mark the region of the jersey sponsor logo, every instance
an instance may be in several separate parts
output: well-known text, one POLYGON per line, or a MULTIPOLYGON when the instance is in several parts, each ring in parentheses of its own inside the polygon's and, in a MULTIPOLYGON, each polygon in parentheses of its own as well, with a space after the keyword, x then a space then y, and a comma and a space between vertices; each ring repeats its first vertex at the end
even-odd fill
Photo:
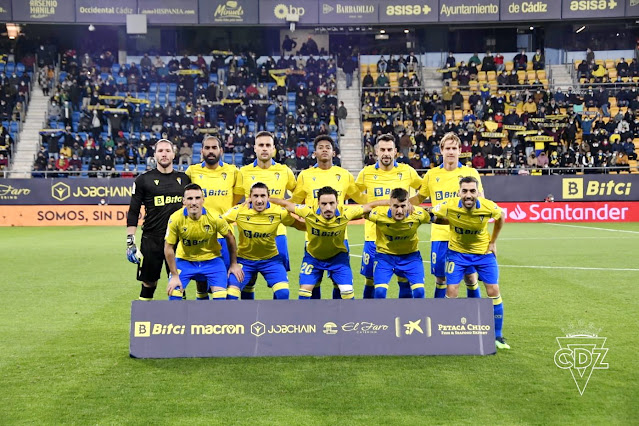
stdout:
POLYGON ((438 200, 443 200, 449 198, 451 198, 457 196, 457 191, 450 191, 452 192, 446 191, 436 191, 435 194, 435 199, 438 200))
POLYGON ((191 240, 184 238, 186 239, 182 239, 182 242, 183 246, 188 247, 192 247, 207 243, 211 240, 208 238, 200 240, 191 240))
POLYGON ((384 234, 388 241, 390 242, 394 242, 406 240, 410 239, 411 237, 410 235, 402 236, 396 236, 392 235, 384 234))
POLYGON ((205 197, 216 196, 226 196, 230 193, 229 192, 228 190, 216 189, 209 189, 203 188, 204 193, 205 197))
POLYGON ((272 236, 272 233, 266 233, 247 230, 244 230, 243 233, 245 237, 250 238, 268 238, 272 236))
POLYGON ((323 237, 332 237, 341 235, 341 231, 322 231, 318 229, 314 228, 311 228, 311 234, 316 236, 323 237))
POLYGON ((391 191, 391 188, 390 188, 376 187, 378 188, 373 188, 373 190, 374 196, 378 197, 386 195, 389 195, 391 191))
POLYGON ((455 234, 456 233, 462 235, 476 235, 481 233, 483 231, 481 230, 474 230, 464 229, 460 227, 454 227, 455 234))
POLYGON ((158 207, 167 205, 168 204, 182 203, 182 198, 184 198, 180 195, 176 196, 166 196, 160 195, 154 197, 154 206, 158 207))
MULTIPOLYGON (((313 192, 313 198, 317 199, 318 197, 318 193, 319 189, 314 189, 313 192)), ((343 192, 338 190, 337 192, 338 194, 338 200, 341 197, 343 192)))

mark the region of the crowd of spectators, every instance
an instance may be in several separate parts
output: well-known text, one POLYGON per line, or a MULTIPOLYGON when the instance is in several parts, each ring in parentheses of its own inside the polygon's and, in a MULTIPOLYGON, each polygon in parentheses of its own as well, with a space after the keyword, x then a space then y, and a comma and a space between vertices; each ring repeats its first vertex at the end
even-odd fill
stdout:
POLYGON ((42 131, 42 150, 34 165, 37 176, 44 171, 88 171, 90 175, 137 170, 141 164, 146 168, 153 167, 153 145, 160 138, 170 139, 178 148, 176 163, 183 168, 193 161, 193 147, 207 134, 217 135, 222 140, 225 152, 239 165, 253 162, 254 134, 259 130, 270 130, 277 136, 277 159, 301 170, 314 160, 307 144, 320 134, 330 134, 336 139, 339 124, 335 57, 294 56, 258 59, 252 51, 239 54, 223 51, 213 51, 208 62, 204 57, 172 56, 165 62, 159 55, 152 59, 147 53, 138 62, 119 66, 110 52, 78 55, 72 49, 62 55, 60 79, 42 90, 49 90, 48 128, 42 131))
POLYGON ((28 104, 32 72, 22 63, 15 63, 15 59, 11 56, 7 54, 0 54, 0 170, 5 169, 9 164, 13 149, 16 137, 20 127, 19 123, 24 119, 24 115, 28 104))

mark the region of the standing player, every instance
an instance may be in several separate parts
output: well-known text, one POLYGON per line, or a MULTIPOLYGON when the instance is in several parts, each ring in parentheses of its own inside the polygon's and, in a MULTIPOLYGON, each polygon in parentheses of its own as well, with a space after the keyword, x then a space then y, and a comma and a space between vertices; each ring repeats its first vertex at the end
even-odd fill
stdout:
MULTIPOLYGON (((203 139, 201 155, 203 159, 201 163, 190 165, 185 172, 192 182, 202 186, 204 197, 204 206, 207 210, 216 212, 222 215, 241 200, 242 196, 234 194, 234 189, 237 180, 238 170, 235 165, 224 163, 221 159, 223 152, 220 140, 214 136, 208 136, 203 139)), ((221 255, 227 270, 230 265, 229 253, 224 235, 217 235, 221 248, 221 255)), ((197 300, 209 300, 208 283, 197 281, 197 300)))
POLYGON ((450 239, 446 259, 447 297, 456 298, 458 294, 458 285, 464 275, 475 269, 480 279, 485 285, 487 294, 493 301, 495 325, 496 347, 500 349, 510 349, 503 336, 503 304, 498 284, 499 278, 499 272, 496 256, 496 242, 505 220, 500 209, 494 202, 479 196, 479 183, 477 179, 469 176, 461 179, 460 183, 459 196, 448 200, 435 206, 432 210, 432 214, 437 216, 436 223, 448 225, 450 229, 450 239), (490 218, 494 219, 494 226, 492 234, 487 233, 488 222, 490 218))
POLYGON ((349 250, 345 240, 345 232, 349 221, 369 213, 373 207, 384 204, 388 204, 388 200, 374 202, 366 205, 340 208, 337 203, 338 194, 336 190, 330 187, 324 187, 318 190, 318 204, 313 206, 303 205, 297 205, 285 200, 270 198, 271 203, 285 207, 290 213, 294 213, 305 219, 306 230, 308 239, 305 249, 305 253, 300 270, 299 282, 300 284, 299 299, 310 299, 315 286, 321 282, 324 271, 328 273, 333 282, 339 288, 341 299, 354 299, 353 276, 350 264, 349 250))
MULTIPOLYGON (((366 193, 367 202, 383 199, 387 199, 392 189, 397 188, 402 188, 408 191, 412 188, 417 189, 421 186, 422 180, 417 173, 410 165, 395 162, 397 150, 393 135, 387 134, 378 137, 376 142, 375 151, 378 160, 376 164, 367 166, 360 172, 356 180, 356 184, 359 190, 366 193)), ((365 240, 360 273, 365 277, 364 298, 373 298, 375 290, 373 275, 373 267, 375 260, 376 248, 375 244, 376 236, 375 223, 366 220, 365 227, 365 240)), ((405 278, 398 276, 399 292, 399 298, 412 298, 412 292, 405 278)))
POLYGON ((239 281, 235 275, 230 275, 227 295, 227 299, 237 299, 241 297, 241 290, 256 277, 258 272, 262 273, 268 285, 274 291, 274 299, 289 299, 289 288, 288 279, 284 265, 279 255, 275 239, 278 226, 282 224, 304 230, 306 225, 291 216, 286 209, 279 206, 273 206, 269 201, 269 188, 263 182, 257 182, 251 188, 249 194, 249 204, 237 205, 222 216, 230 223, 235 222, 239 231, 238 260, 244 271, 244 279, 239 281))
POLYGON ((185 187, 190 181, 186 174, 174 170, 173 163, 175 152, 172 142, 161 138, 154 146, 154 156, 157 167, 136 178, 132 190, 132 195, 127 217, 127 258, 130 262, 138 264, 137 275, 137 280, 142 282, 139 300, 152 300, 162 268, 165 263, 164 252, 164 237, 170 215, 181 207, 185 187), (140 250, 142 257, 141 262, 135 242, 135 236, 141 206, 145 207, 145 213, 140 250))
MULTIPOLYGON (((314 144, 317 161, 316 165, 308 169, 304 170, 299 174, 297 184, 290 201, 297 204, 303 203, 307 205, 313 205, 317 204, 317 195, 320 188, 327 186, 334 188, 338 194, 338 205, 343 205, 347 198, 351 198, 360 204, 366 203, 366 197, 360 191, 355 184, 354 178, 352 174, 344 168, 333 165, 333 159, 335 155, 334 147, 334 143, 331 137, 327 135, 320 135, 314 139, 314 144)), ((313 291, 313 298, 317 299, 321 298, 320 288, 319 284, 313 291)), ((333 299, 341 299, 341 294, 338 288, 334 288, 333 293, 333 299)))
MULTIPOLYGON (((242 167, 239 172, 234 192, 235 196, 249 198, 249 193, 252 185, 257 182, 261 182, 267 185, 270 190, 270 197, 285 198, 287 190, 291 191, 295 188, 296 180, 292 171, 288 166, 278 163, 273 160, 276 150, 274 137, 270 132, 262 131, 256 135, 254 148, 256 159, 253 163, 242 167)), ((278 250, 286 271, 290 271, 288 245, 285 226, 281 225, 277 231, 276 242, 278 250)), ((254 288, 255 282, 251 282, 242 290, 242 299, 254 299, 254 288)))
POLYGON ((169 220, 165 240, 164 252, 171 274, 167 289, 170 300, 182 300, 184 290, 192 279, 203 281, 211 289, 213 300, 225 300, 227 295, 227 276, 233 273, 238 280, 243 280, 243 272, 237 261, 237 248, 233 231, 217 211, 204 208, 203 190, 198 184, 190 183, 185 187, 183 200, 184 208, 173 213, 169 220), (227 268, 221 256, 221 247, 217 238, 219 234, 223 235, 227 246, 231 265, 227 268))
MULTIPOLYGON (((471 176, 476 178, 478 182, 478 189, 482 195, 483 190, 478 172, 474 169, 463 165, 458 161, 461 150, 461 141, 455 133, 449 132, 443 136, 439 144, 443 159, 442 165, 428 171, 423 179, 422 185, 417 195, 411 198, 411 204, 418 205, 429 197, 433 206, 449 198, 457 195, 460 179, 466 176, 471 176)), ((431 274, 435 276, 436 280, 434 298, 444 298, 446 294, 445 269, 445 259, 450 233, 448 227, 434 224, 431 227, 431 274)), ((469 274, 464 277, 467 288, 467 297, 481 298, 477 282, 477 275, 469 269, 469 274)))
POLYGON ((430 216, 422 207, 414 207, 413 212, 409 213, 411 209, 408 191, 402 188, 394 188, 390 194, 390 207, 376 207, 366 219, 376 224, 376 245, 377 251, 373 271, 373 277, 375 285, 374 298, 386 298, 389 282, 394 274, 406 278, 409 282, 413 298, 424 298, 424 269, 421 254, 418 248, 419 239, 417 233, 419 225, 430 222, 430 216))

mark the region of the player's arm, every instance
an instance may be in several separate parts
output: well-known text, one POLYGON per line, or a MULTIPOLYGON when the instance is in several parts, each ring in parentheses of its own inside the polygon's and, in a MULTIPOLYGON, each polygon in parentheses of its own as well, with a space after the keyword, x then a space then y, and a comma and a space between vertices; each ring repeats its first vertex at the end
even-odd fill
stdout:
POLYGON ((179 278, 179 273, 177 269, 176 262, 175 246, 178 244, 172 244, 165 240, 164 253, 167 264, 171 275, 168 283, 167 290, 167 294, 171 295, 173 291, 177 288, 181 287, 181 282, 179 278))
POLYGON ((281 223, 286 226, 292 227, 298 230, 306 232, 306 226, 305 222, 301 219, 292 215, 285 209, 281 212, 283 213, 281 217, 281 223))
POLYGON ((126 252, 127 260, 132 263, 139 264, 140 260, 139 260, 137 247, 135 243, 135 238, 141 206, 143 205, 144 196, 142 186, 137 184, 141 183, 137 178, 133 185, 131 198, 129 208, 127 215, 127 223, 126 252))
POLYGON ((294 218, 294 222, 291 226, 298 230, 305 232, 306 232, 306 224, 303 220, 298 218, 294 218))
POLYGON ((367 215, 375 208, 381 206, 389 206, 390 204, 390 199, 382 199, 384 200, 379 200, 368 203, 361 206, 363 211, 363 215, 367 215))
POLYGON ((425 208, 426 212, 430 215, 430 223, 442 225, 449 225, 450 223, 447 217, 447 206, 445 201, 433 207, 425 208))
POLYGON ((228 272, 229 277, 231 273, 234 274, 238 281, 241 282, 244 280, 244 273, 242 267, 238 264, 237 259, 237 245, 235 237, 231 229, 223 236, 226 241, 229 253, 230 260, 230 264, 228 272))
POLYGON ((293 213, 295 213, 296 204, 293 203, 288 200, 276 198, 269 198, 269 201, 274 204, 278 205, 285 208, 288 212, 293 213))
POLYGON ((244 198, 244 195, 242 194, 234 194, 233 197, 233 204, 236 205, 240 203, 244 198))
POLYGON ((488 247, 487 253, 491 253, 497 255, 497 251, 496 242, 500 232, 505 222, 504 216, 500 214, 499 218, 495 219, 493 230, 490 241, 488 247))
POLYGON ((302 171, 298 177, 296 185, 291 197, 290 201, 294 203, 301 203, 305 200, 307 195, 306 191, 304 187, 304 176, 302 171))
POLYGON ((356 184, 354 179, 349 172, 349 184, 346 193, 349 199, 353 199, 356 203, 361 204, 365 204, 368 200, 367 195, 360 190, 356 184))

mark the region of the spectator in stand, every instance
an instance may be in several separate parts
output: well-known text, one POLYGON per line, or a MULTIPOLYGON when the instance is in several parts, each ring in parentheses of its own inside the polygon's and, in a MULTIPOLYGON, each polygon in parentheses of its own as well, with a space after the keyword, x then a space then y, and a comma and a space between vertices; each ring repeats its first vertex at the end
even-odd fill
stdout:
POLYGON ((497 72, 501 72, 505 70, 504 57, 501 53, 498 52, 495 56, 494 63, 495 63, 495 67, 497 72))
POLYGON ((542 53, 540 49, 537 49, 535 54, 532 59, 533 67, 534 70, 543 70, 545 67, 545 57, 543 53, 542 53))
POLYGON ((487 51, 485 56, 482 61, 482 66, 481 70, 485 72, 490 71, 496 71, 495 59, 492 55, 490 51, 487 51))
POLYGON ((587 48, 586 51, 586 60, 585 58, 586 64, 590 64, 595 62, 595 55, 593 51, 589 48, 587 48))
POLYGON ((477 152, 475 156, 474 156, 472 160, 472 164, 473 168, 478 169, 484 169, 486 168, 486 164, 485 159, 482 154, 481 152, 477 152))
POLYGON ((515 71, 520 70, 526 70, 527 68, 528 58, 526 54, 526 50, 525 49, 521 49, 520 53, 517 54, 513 59, 514 65, 514 69, 515 71))
POLYGON ((193 149, 189 146, 188 142, 183 142, 182 146, 180 147, 179 154, 179 164, 180 168, 186 163, 187 167, 192 164, 193 149))

